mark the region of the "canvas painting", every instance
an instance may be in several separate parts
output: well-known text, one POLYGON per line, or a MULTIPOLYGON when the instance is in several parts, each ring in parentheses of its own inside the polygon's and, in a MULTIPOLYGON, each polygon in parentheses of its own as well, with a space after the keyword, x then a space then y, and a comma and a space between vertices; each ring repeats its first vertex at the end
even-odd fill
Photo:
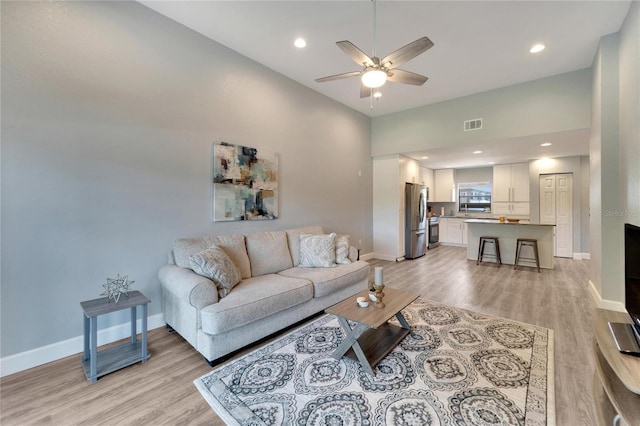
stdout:
POLYGON ((266 153, 255 148, 232 144, 225 142, 221 142, 213 144, 213 221, 230 221, 276 219, 278 215, 278 158, 276 154, 266 153))

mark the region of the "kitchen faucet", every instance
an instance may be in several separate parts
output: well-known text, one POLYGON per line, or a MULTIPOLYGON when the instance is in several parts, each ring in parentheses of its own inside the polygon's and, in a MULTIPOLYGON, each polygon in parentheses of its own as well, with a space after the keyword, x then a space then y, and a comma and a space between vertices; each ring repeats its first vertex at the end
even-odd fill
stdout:
POLYGON ((468 216, 468 203, 465 203, 465 216, 468 216))

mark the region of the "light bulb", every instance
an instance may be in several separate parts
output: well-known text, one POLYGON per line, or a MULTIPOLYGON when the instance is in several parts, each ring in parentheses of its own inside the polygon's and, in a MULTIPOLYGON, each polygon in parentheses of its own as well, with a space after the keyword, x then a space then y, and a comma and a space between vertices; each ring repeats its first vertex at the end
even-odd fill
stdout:
POLYGON ((386 73, 378 69, 370 69, 363 74, 361 80, 362 80, 362 84, 366 87, 372 88, 376 88, 381 86, 385 84, 387 77, 386 73))
POLYGON ((530 50, 531 53, 538 53, 545 49, 545 45, 543 44, 535 44, 530 50))

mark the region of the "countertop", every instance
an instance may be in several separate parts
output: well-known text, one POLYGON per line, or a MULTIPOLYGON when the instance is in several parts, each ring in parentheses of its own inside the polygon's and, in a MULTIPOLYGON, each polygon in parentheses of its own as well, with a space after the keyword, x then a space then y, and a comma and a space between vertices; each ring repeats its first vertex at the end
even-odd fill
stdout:
POLYGON ((489 216, 468 216, 448 215, 436 215, 441 218, 454 219, 485 219, 489 220, 493 219, 498 220, 497 217, 493 218, 489 216))
POLYGON ((466 219, 465 223, 491 224, 506 225, 527 225, 532 226, 530 225, 537 226, 555 226, 555 224, 532 223, 527 220, 522 220, 518 222, 510 222, 506 221, 501 223, 498 219, 466 219))

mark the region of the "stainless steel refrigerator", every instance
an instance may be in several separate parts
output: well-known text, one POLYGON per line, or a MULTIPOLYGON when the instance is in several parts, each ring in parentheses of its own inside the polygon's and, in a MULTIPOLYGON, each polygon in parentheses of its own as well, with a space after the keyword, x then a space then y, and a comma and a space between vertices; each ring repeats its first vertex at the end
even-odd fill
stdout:
POLYGON ((427 190, 425 186, 411 183, 405 183, 405 259, 414 259, 424 255, 426 251, 427 227, 427 190))

